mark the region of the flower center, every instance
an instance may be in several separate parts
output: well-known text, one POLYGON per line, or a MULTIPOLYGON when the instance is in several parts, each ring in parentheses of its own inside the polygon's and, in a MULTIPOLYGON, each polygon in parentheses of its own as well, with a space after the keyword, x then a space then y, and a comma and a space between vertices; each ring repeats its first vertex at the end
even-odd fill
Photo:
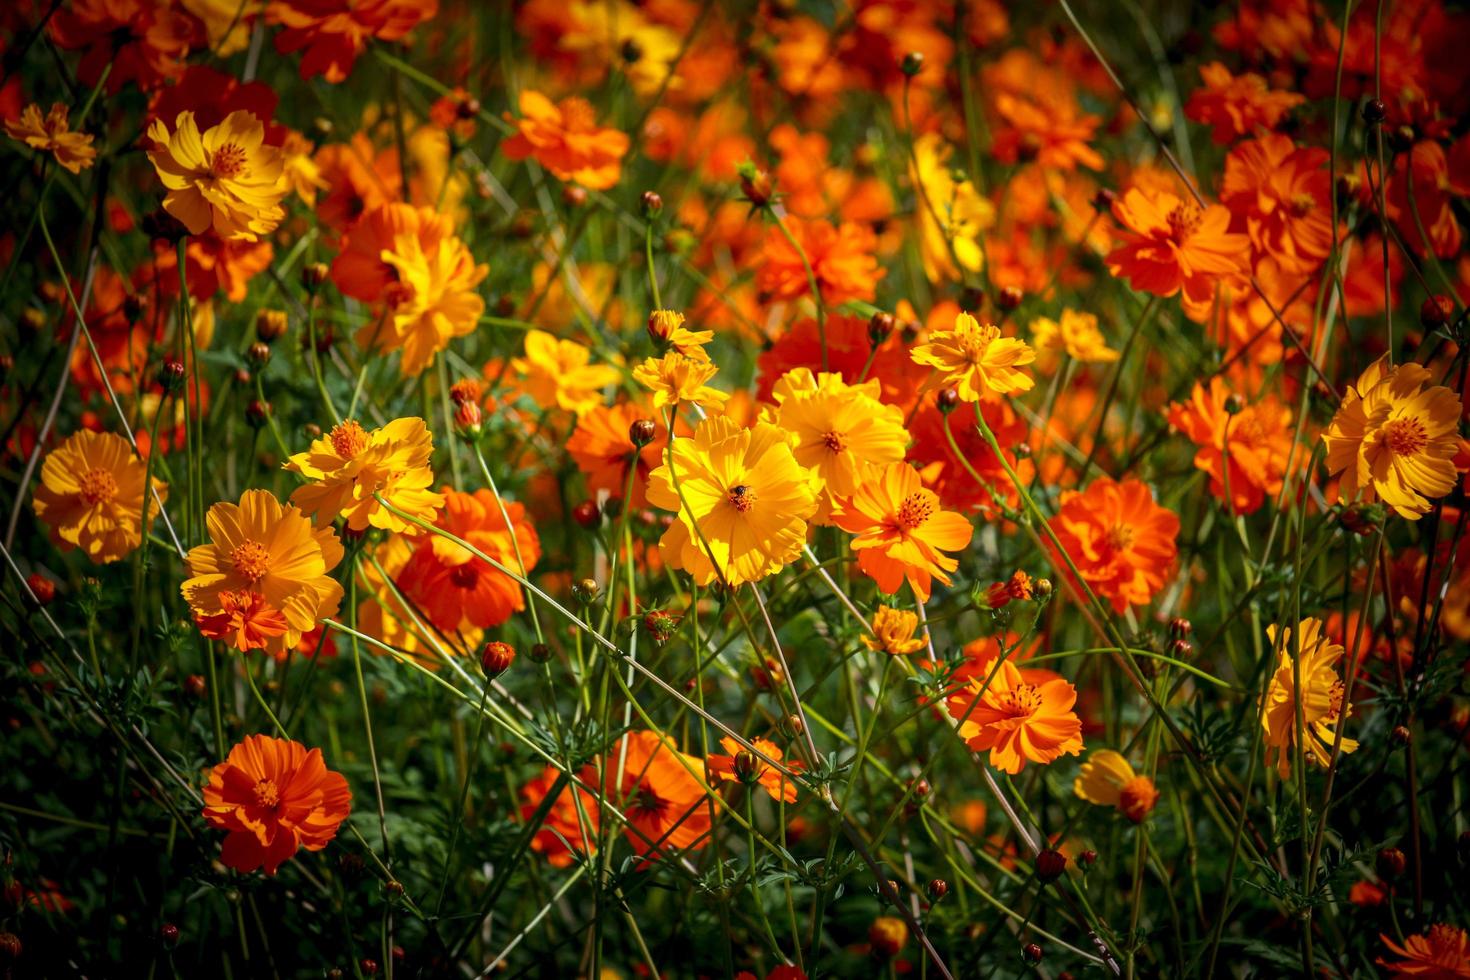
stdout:
POLYGON ((1423 450, 1428 441, 1428 436, 1422 422, 1415 418, 1406 417, 1389 421, 1383 427, 1385 443, 1395 455, 1406 456, 1415 454, 1423 450))
POLYGON ((828 450, 834 453, 840 453, 844 451, 846 447, 845 439, 842 434, 834 431, 828 431, 822 435, 822 443, 828 450))
POLYGON ((727 498, 737 511, 745 512, 753 505, 756 499, 755 490, 744 484, 737 484, 728 491, 727 498))
POLYGON ((279 789, 271 779, 261 779, 256 784, 254 788, 255 801, 258 806, 269 809, 275 809, 280 803, 279 789))
POLYGON ((956 338, 958 345, 966 360, 972 363, 980 363, 990 345, 1000 334, 999 328, 990 324, 974 327, 967 324, 958 330, 956 338))
POLYGON ((571 97, 562 101, 559 106, 563 127, 568 132, 587 132, 594 129, 596 122, 595 111, 588 101, 579 97, 571 97))
POLYGON ((92 506, 109 501, 117 495, 119 489, 115 478, 108 470, 96 469, 88 472, 83 476, 80 482, 80 495, 87 504, 92 506))
POLYGON ((1200 209, 1193 204, 1185 202, 1178 205, 1168 213, 1168 222, 1172 239, 1178 244, 1182 244, 1195 233, 1199 226, 1202 216, 1200 209))
POLYGON ((1289 204, 1291 211, 1298 216, 1302 216, 1312 211, 1316 205, 1316 200, 1311 194, 1304 192, 1298 192, 1291 197, 1289 204))
POLYGON ((1113 551, 1124 551, 1130 548, 1135 538, 1135 532, 1132 527, 1125 525, 1118 525, 1107 531, 1106 542, 1113 551))
POLYGON ((231 560, 237 573, 250 582, 253 583, 264 577, 269 571, 271 557, 267 548, 258 542, 249 540, 236 547, 231 554, 231 560))
POLYGON ((225 179, 237 176, 245 169, 246 155, 245 150, 235 143, 227 143, 217 149, 210 163, 210 172, 213 177, 220 179, 225 179))
POLYGON ((463 589, 472 589, 476 587, 478 579, 478 571, 473 562, 466 562, 454 567, 450 573, 451 582, 457 587, 463 589))
POLYGON ((897 512, 898 521, 904 527, 912 530, 922 526, 932 515, 935 509, 932 494, 923 491, 919 491, 910 495, 903 500, 897 512))
POLYGON ((639 810, 656 814, 660 813, 666 808, 666 802, 653 790, 645 786, 641 786, 637 789, 634 799, 634 807, 639 810))
POLYGON ((1041 705, 1042 701, 1036 685, 1022 683, 1010 689, 999 697, 999 708, 1014 717, 1028 716, 1034 713, 1041 705))
POLYGON ((1461 931, 1447 924, 1434 924, 1429 931, 1427 937, 1435 955, 1452 951, 1460 945, 1461 939, 1461 931))
POLYGON ((345 460, 355 459, 367 446, 369 437, 356 420, 349 420, 334 427, 330 435, 330 440, 336 454, 345 460))
POLYGON ((411 305, 416 297, 416 290, 411 284, 399 281, 389 283, 385 289, 383 295, 386 306, 391 310, 397 311, 411 305))

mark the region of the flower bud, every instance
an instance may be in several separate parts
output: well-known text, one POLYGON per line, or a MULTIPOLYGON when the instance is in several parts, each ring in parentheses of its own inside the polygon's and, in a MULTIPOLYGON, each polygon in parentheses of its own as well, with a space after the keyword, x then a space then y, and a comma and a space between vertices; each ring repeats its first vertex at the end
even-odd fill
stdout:
POLYGON ((1386 117, 1386 105, 1382 100, 1374 98, 1365 103, 1362 108, 1361 113, 1363 120, 1370 125, 1376 125, 1382 122, 1386 117))
POLYGON ((667 344, 676 332, 685 323, 685 318, 682 313, 671 310, 654 310, 649 316, 647 323, 648 334, 657 346, 661 347, 667 344))
POLYGON ((1038 944, 1033 942, 1025 945, 1022 950, 1023 957, 1028 963, 1033 964, 1039 963, 1043 957, 1043 952, 1042 947, 1038 944))
POLYGON ((21 325, 31 333, 38 333, 46 326, 46 314, 40 309, 33 307, 28 307, 23 312, 21 318, 21 325))
POLYGON ((759 781, 762 766, 758 757, 748 750, 741 750, 735 754, 732 764, 733 773, 739 781, 747 785, 753 785, 759 781))
POLYGON ((620 47, 620 55, 624 62, 629 65, 635 65, 644 55, 643 49, 636 39, 629 37, 623 41, 620 47))
POLYGON ((545 664, 551 659, 552 653, 550 647, 544 643, 535 643, 530 650, 529 655, 532 662, 539 664, 545 664))
POLYGON ((478 438, 482 432, 483 414, 479 404, 474 401, 463 401, 458 404, 453 416, 456 430, 462 438, 471 441, 478 438))
POLYGON ((1018 286, 1010 285, 1002 288, 997 297, 997 304, 1003 311, 1011 311, 1019 307, 1024 298, 1022 290, 1018 286))
POLYGON ((640 199, 643 211, 646 216, 652 216, 660 212, 663 207, 663 200, 659 194, 651 190, 643 192, 640 199))
POLYGON ((742 194, 754 207, 763 208, 767 206, 774 196, 774 182, 770 174, 757 168, 748 161, 741 165, 739 169, 740 185, 742 194))
POLYGON ((1042 599, 1049 597, 1052 593, 1054 588, 1053 584, 1049 578, 1038 578, 1033 581, 1032 586, 1032 593, 1035 598, 1042 599))
POLYGON ((1038 852, 1035 861, 1035 868, 1037 876, 1043 883, 1049 883, 1061 877, 1065 871, 1068 862, 1066 856, 1056 849, 1048 848, 1038 852))
POLYGON ((656 645, 661 646, 669 641, 677 632, 680 622, 680 618, 665 610, 652 610, 645 615, 642 621, 644 630, 656 645))
POLYGON ((327 281, 329 274, 329 268, 325 263, 315 262, 306 265, 302 271, 302 284, 309 291, 314 291, 327 281))
POLYGON ((900 66, 902 73, 909 78, 913 78, 919 74, 924 64, 924 55, 917 51, 910 51, 903 56, 900 66))
POLYGON ((166 394, 175 394, 183 388, 186 376, 186 369, 184 363, 176 357, 170 355, 165 357, 158 371, 157 381, 166 394))
POLYGON ((480 657, 480 665, 487 678, 493 680, 510 668, 516 657, 515 649, 509 644, 498 641, 492 641, 485 644, 480 657))
POLYGON ((258 341, 251 344, 247 351, 247 359, 258 368, 262 368, 270 362, 272 354, 270 346, 263 342, 258 341))
POLYGON ((572 508, 572 517, 579 526, 587 530, 592 530, 601 525, 601 512, 595 500, 588 499, 580 502, 572 508))
POLYGON ((23 945, 19 937, 9 932, 2 932, 0 936, 0 964, 10 965, 19 961, 23 952, 23 945))
POLYGON ((1168 629, 1170 637, 1174 639, 1183 639, 1189 637, 1193 630, 1192 624, 1188 619, 1181 617, 1175 617, 1169 621, 1168 629))
POLYGON ((56 589, 54 582, 49 578, 37 572, 32 572, 26 579, 26 584, 39 606, 49 605, 55 597, 56 589))
POLYGON ((1228 415, 1237 415, 1241 413, 1247 405, 1244 400, 1239 394, 1233 393, 1225 399, 1224 408, 1228 415))
POLYGON ((466 378, 455 382, 450 388, 449 395, 453 404, 459 405, 469 402, 479 403, 482 390, 479 382, 474 379, 466 378))
POLYGON ((960 401, 958 391, 953 388, 946 388, 939 391, 936 397, 936 404, 941 413, 948 415, 958 408, 960 401))
POLYGON ((1179 637, 1170 641, 1169 652, 1174 659, 1183 660, 1187 659, 1192 656, 1194 652, 1194 648, 1191 642, 1187 639, 1183 637, 1179 637))
POLYGON ((1394 879, 1402 875, 1406 868, 1407 860, 1403 851, 1399 848, 1389 847, 1379 851, 1376 862, 1378 876, 1386 881, 1394 879))
POLYGON ((589 604, 595 600, 599 592, 599 585, 593 578, 585 578, 573 583, 572 590, 574 597, 584 604, 589 604))
POLYGON ((360 971, 367 976, 375 976, 379 971, 379 966, 376 960, 369 958, 362 958, 359 963, 360 971))
POLYGON ((390 879, 384 883, 383 889, 390 900, 402 897, 405 893, 405 889, 401 882, 395 879, 390 879))
POLYGON ((1390 736, 1395 745, 1402 747, 1409 745, 1412 741, 1412 733, 1410 729, 1402 725, 1397 725, 1391 731, 1390 736))
POLYGON ((872 346, 877 347, 884 343, 894 330, 896 321, 893 315, 882 310, 873 314, 868 321, 868 337, 872 346))
POLYGON ((1100 188, 1094 195, 1092 199, 1092 204, 1095 209, 1101 212, 1111 211, 1113 204, 1117 201, 1117 196, 1116 192, 1108 188, 1100 188))
POLYGON ((184 691, 190 696, 201 700, 207 695, 207 683, 202 675, 194 674, 187 676, 183 685, 184 691))
POLYGON ((180 936, 180 932, 177 926, 172 923, 166 923, 159 929, 159 938, 164 947, 171 950, 177 946, 180 936))
POLYGON ((639 419, 630 424, 629 435, 630 440, 634 446, 640 449, 648 445, 653 441, 657 434, 656 424, 650 419, 639 419))
POLYGON ((586 204, 588 193, 585 188, 575 184, 569 184, 564 186, 562 193, 563 203, 570 208, 579 208, 586 204))
POLYGON ((1079 856, 1078 863, 1085 870, 1095 864, 1099 856, 1096 851, 1089 849, 1082 852, 1079 856))
POLYGON ((129 293, 125 297, 123 304, 123 314, 130 324, 136 324, 142 317, 146 306, 144 298, 139 293, 129 293))
POLYGON ((1445 327, 1450 321, 1454 311, 1453 302, 1449 296, 1441 294, 1436 294, 1429 297, 1421 304, 1420 313, 1421 324, 1428 330, 1433 330, 1445 327))
POLYGON ((258 399, 253 399, 247 405, 245 414, 247 422, 255 428, 260 428, 267 424, 272 411, 270 402, 258 399))
POLYGON ((939 878, 935 878, 928 882, 926 889, 926 893, 932 903, 936 903, 941 900, 948 894, 949 888, 949 884, 945 879, 939 878))

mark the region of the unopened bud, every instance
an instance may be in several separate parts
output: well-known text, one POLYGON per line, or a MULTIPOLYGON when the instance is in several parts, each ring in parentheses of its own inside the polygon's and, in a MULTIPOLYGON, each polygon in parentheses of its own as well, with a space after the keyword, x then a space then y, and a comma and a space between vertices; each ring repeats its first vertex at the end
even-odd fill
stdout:
POLYGON ((482 670, 488 679, 494 679, 509 669, 516 657, 515 649, 509 644, 498 641, 487 642, 481 653, 480 662, 482 670))
POLYGON ((1035 868, 1037 876, 1043 883, 1049 883, 1061 877, 1065 870, 1068 862, 1066 856, 1056 849, 1047 848, 1037 854, 1035 862, 1035 868))
POLYGON ((651 216, 660 212, 663 207, 663 200, 659 194, 651 190, 643 192, 640 199, 645 216, 651 216))
POLYGON ((579 526, 587 530, 592 530, 601 525, 601 512, 595 500, 588 499, 580 502, 573 507, 572 514, 573 518, 579 526))
POLYGON ((574 597, 584 604, 589 604, 596 599, 599 592, 599 585, 594 579, 585 578, 573 583, 572 590, 574 597))
POLYGON ((648 445, 653 441, 657 434, 656 424, 650 419, 639 419, 630 424, 629 435, 630 440, 634 446, 640 449, 648 445))
POLYGON ((1024 293, 1018 286, 1010 285, 1002 288, 997 297, 997 304, 1003 311, 1011 311, 1020 306, 1024 298, 1024 293))
POLYGON ((910 51, 903 56, 900 66, 902 73, 909 78, 913 78, 919 74, 924 64, 924 55, 917 51, 910 51))
POLYGON ((26 579, 26 584, 38 605, 43 607, 50 604, 55 597, 56 589, 54 582, 49 578, 37 572, 32 572, 26 579))
POLYGON ((894 330, 896 321, 893 315, 883 311, 879 311, 871 316, 868 322, 868 337, 872 346, 877 347, 884 343, 894 330))
POLYGON ((315 262, 306 265, 302 271, 302 284, 309 291, 314 291, 326 281, 329 275, 329 268, 325 263, 315 262))
POLYGON ((936 397, 936 405, 942 414, 948 415, 958 408, 960 401, 958 390, 951 388, 946 388, 939 391, 936 397))

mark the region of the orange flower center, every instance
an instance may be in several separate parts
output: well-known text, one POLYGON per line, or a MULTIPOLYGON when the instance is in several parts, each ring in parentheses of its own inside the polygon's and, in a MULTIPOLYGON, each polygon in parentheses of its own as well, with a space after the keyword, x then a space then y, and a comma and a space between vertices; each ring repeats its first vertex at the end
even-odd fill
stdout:
POLYGON ((357 421, 349 420, 334 427, 330 435, 330 440, 334 450, 338 456, 346 460, 355 459, 368 445, 369 437, 357 421))
POLYGON ((271 557, 267 548, 258 542, 249 540, 236 547, 231 554, 231 560, 237 573, 250 582, 253 583, 264 577, 269 571, 271 557))
POLYGON ((1444 953, 1450 953, 1453 957, 1453 951, 1457 950, 1462 940, 1463 931, 1449 925, 1443 923, 1433 925, 1427 934, 1427 938, 1433 950, 1433 955, 1437 957, 1444 953))
POLYGON ((1182 244, 1195 233, 1199 226, 1202 216, 1200 209, 1196 205, 1186 202, 1178 205, 1169 212, 1168 222, 1172 239, 1178 244, 1182 244))
POLYGON ((87 472, 80 481, 80 494, 82 498, 90 507, 109 501, 117 495, 119 488, 114 476, 108 470, 97 469, 87 472))
POLYGON ((450 572, 451 582, 457 587, 464 589, 472 589, 476 587, 478 580, 478 570, 472 562, 466 562, 454 567, 450 572))
POLYGON ((1123 525, 1117 525, 1108 531, 1106 537, 1106 543, 1113 551, 1127 551, 1132 545, 1135 538, 1135 531, 1131 526, 1123 525))
POLYGON ((1031 715, 1042 705, 1042 699, 1036 685, 1023 683, 1008 690, 999 696, 998 705, 999 709, 1014 717, 1022 717, 1031 715))
POLYGON ((217 149, 210 163, 210 175, 219 179, 227 179, 237 176, 245 169, 246 153, 238 144, 228 143, 217 149))
POLYGON ((648 813, 659 814, 666 808, 667 804, 652 788, 640 785, 634 797, 634 808, 648 813))
POLYGON ((275 809, 280 803, 279 789, 271 779, 261 779, 256 784, 254 788, 255 801, 258 806, 269 809, 275 809))
POLYGON ((737 511, 745 512, 754 504, 756 497, 755 491, 745 484, 737 484, 728 491, 727 498, 737 511))
POLYGON ((898 509, 897 515, 899 523, 907 529, 916 529, 923 525, 932 515, 935 509, 932 496, 923 492, 916 492, 905 498, 898 509))
POLYGON ((559 105, 563 128, 569 132, 587 132, 596 128, 596 120, 595 111, 588 101, 579 97, 573 97, 563 100, 559 105))
POLYGON ((1298 192, 1291 197, 1289 204, 1291 211, 1298 216, 1302 216, 1312 211, 1316 205, 1316 201, 1314 197, 1308 193, 1304 192, 1298 192))
POLYGON ((1405 417, 1389 421, 1384 426, 1384 440, 1388 447, 1395 455, 1404 456, 1416 454, 1424 449, 1428 441, 1428 435, 1422 422, 1415 418, 1405 417))
POLYGON ((828 450, 834 453, 841 453, 846 447, 845 439, 841 434, 834 431, 828 431, 822 435, 822 443, 828 450))

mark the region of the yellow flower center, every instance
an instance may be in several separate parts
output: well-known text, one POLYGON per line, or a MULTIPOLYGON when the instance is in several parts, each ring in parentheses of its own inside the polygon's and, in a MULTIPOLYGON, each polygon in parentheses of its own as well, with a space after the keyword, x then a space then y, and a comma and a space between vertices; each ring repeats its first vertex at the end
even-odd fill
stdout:
POLYGON ((754 504, 756 497, 754 490, 745 484, 739 484, 730 488, 726 497, 738 512, 745 512, 754 504))
POLYGON ((990 345, 1000 334, 999 327, 989 324, 977 327, 966 325, 958 328, 956 332, 956 340, 960 350, 968 362, 976 364, 981 362, 990 345))
POLYGON ((1108 531, 1106 537, 1106 544, 1115 551, 1125 551, 1131 547, 1135 538, 1135 532, 1132 527, 1125 525, 1118 525, 1108 531))
POLYGON ((369 437, 357 421, 349 420, 334 427, 330 435, 330 440, 334 450, 338 456, 345 460, 355 459, 368 445, 369 437))
POLYGON ((237 573, 250 582, 253 583, 264 577, 269 571, 271 557, 267 548, 258 542, 252 540, 246 541, 235 548, 231 554, 231 561, 237 573))
POLYGON ((279 805, 280 801, 279 790, 275 783, 269 779, 260 779, 254 787, 255 800, 257 805, 264 808, 273 809, 279 805))
POLYGON ((246 151, 236 143, 227 143, 217 149, 210 162, 210 174, 217 179, 225 179, 232 178, 238 175, 245 169, 246 159, 246 151))
POLYGON ((1010 689, 1000 696, 998 707, 1013 717, 1028 716, 1034 713, 1042 705, 1042 700, 1036 685, 1023 683, 1010 689))
POLYGON ((108 502, 117 495, 119 488, 114 476, 108 470, 97 469, 87 472, 80 481, 80 496, 90 506, 108 502))
POLYGON ((916 492, 905 498, 898 509, 897 515, 899 523, 904 527, 910 529, 916 529, 924 524, 932 515, 935 509, 932 496, 923 492, 916 492))
POLYGON ((834 453, 839 453, 845 450, 846 446, 845 440, 842 434, 834 431, 828 431, 822 435, 822 443, 828 450, 834 453))
POLYGON ((1186 202, 1178 205, 1169 212, 1168 222, 1172 239, 1178 244, 1182 244, 1196 232, 1201 221, 1202 213, 1196 205, 1186 202))
POLYGON ((1396 455, 1401 456, 1413 455, 1422 451, 1428 443, 1428 435, 1422 422, 1415 418, 1406 417, 1389 421, 1383 426, 1384 440, 1389 449, 1396 455))

